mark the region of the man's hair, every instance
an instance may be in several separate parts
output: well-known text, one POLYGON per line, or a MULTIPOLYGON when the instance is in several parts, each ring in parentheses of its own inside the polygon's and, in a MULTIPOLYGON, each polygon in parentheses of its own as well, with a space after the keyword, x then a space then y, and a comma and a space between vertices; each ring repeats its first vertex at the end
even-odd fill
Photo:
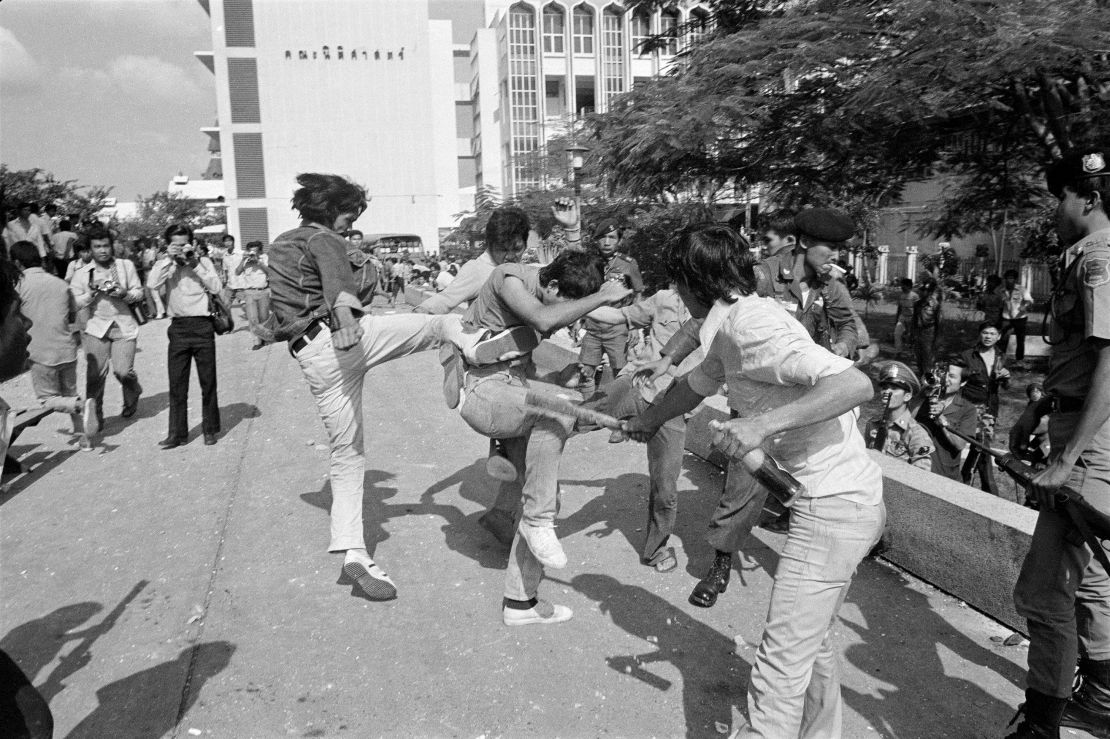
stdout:
POLYGON ((13 302, 19 300, 19 294, 17 290, 17 283, 20 278, 20 273, 13 263, 0 256, 0 321, 7 314, 13 302))
POLYGON ((960 369, 961 377, 961 381, 964 381, 967 377, 969 366, 967 362, 959 355, 950 355, 943 360, 947 367, 956 367, 960 369))
POLYGON ((604 280, 603 263, 601 257, 594 253, 575 250, 564 250, 549 264, 539 270, 539 279, 541 286, 546 285, 553 280, 557 281, 560 296, 573 300, 580 299, 598 291, 604 280))
POLYGON ((1026 386, 1025 391, 1027 399, 1031 399, 1032 393, 1035 390, 1040 390, 1043 394, 1043 385, 1038 382, 1031 382, 1026 386))
POLYGON ((526 241, 530 230, 530 224, 527 216, 523 210, 514 206, 503 206, 494 210, 487 223, 485 231, 485 236, 487 248, 491 246, 496 249, 506 249, 518 239, 526 241))
POLYGON ((748 241, 732 227, 714 223, 702 223, 687 227, 665 253, 666 270, 669 278, 683 285, 699 302, 712 306, 718 299, 735 303, 735 294, 750 295, 755 291, 756 280, 753 268, 754 260, 748 241))
POLYGON ((909 278, 902 278, 899 283, 901 288, 908 288, 913 289, 913 280, 909 278))
POLYGON ((1007 278, 1017 280, 1019 275, 1017 271, 1013 269, 1009 269, 1004 272, 1003 278, 1007 278))
POLYGON ((84 238, 90 245, 93 240, 108 240, 110 244, 114 243, 114 236, 111 230, 102 223, 96 222, 87 228, 84 234, 84 238))
POLYGON ((71 230, 72 226, 71 222, 67 219, 64 218, 59 221, 59 231, 67 231, 71 230))
POLYGON ((164 239, 167 244, 171 242, 173 236, 186 236, 191 243, 193 240, 193 230, 183 224, 172 224, 164 231, 164 239))
POLYGON ((782 212, 784 213, 777 213, 769 220, 763 232, 773 232, 784 238, 790 236, 797 238, 797 230, 794 221, 794 213, 782 212))
POLYGON ((13 262, 18 262, 24 269, 29 268, 42 266, 42 259, 36 246, 29 241, 22 240, 14 243, 9 250, 10 257, 13 262))
POLYGON ((230 239, 233 242, 237 241, 236 240, 234 236, 230 234, 226 234, 221 237, 221 243, 230 239))
POLYGON ((261 250, 264 246, 262 241, 255 240, 246 243, 244 248, 247 249, 257 248, 261 250))
POLYGON ((977 331, 980 332, 988 328, 992 328, 1000 332, 1002 331, 996 322, 990 320, 986 320, 978 323, 977 331))
POLYGON ((57 211, 57 207, 55 204, 51 203, 49 204, 48 204, 44 207, 44 211, 48 213, 52 211, 56 212, 57 211))
POLYGON ((992 274, 987 277, 986 281, 987 285, 994 285, 996 286, 1001 284, 1002 280, 998 275, 992 274))
POLYGON ((299 212, 303 219, 331 228, 340 214, 351 212, 361 213, 366 209, 368 202, 366 191, 363 187, 340 175, 316 173, 305 173, 298 175, 296 181, 301 187, 295 191, 292 200, 292 207, 299 212))
POLYGON ((354 237, 356 235, 360 237, 364 236, 363 232, 357 229, 350 229, 347 233, 347 237, 350 238, 354 237))
POLYGON ((30 209, 33 213, 37 214, 38 210, 36 203, 29 201, 24 201, 19 203, 17 210, 20 211, 26 208, 30 209))

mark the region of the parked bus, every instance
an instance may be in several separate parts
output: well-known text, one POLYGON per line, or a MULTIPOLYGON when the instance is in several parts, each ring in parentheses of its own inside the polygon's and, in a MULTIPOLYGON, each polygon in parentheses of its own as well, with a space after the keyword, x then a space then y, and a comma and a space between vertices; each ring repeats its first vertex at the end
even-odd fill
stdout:
POLYGON ((380 260, 390 257, 424 258, 425 253, 421 237, 415 234, 389 233, 380 233, 376 234, 363 234, 363 248, 368 250, 372 248, 377 249, 377 254, 380 260))

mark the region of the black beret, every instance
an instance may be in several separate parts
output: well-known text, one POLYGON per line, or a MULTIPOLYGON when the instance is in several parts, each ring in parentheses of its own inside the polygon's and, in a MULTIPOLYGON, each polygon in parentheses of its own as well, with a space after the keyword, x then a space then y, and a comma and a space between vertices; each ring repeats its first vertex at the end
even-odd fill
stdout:
POLYGON ((1081 181, 1110 175, 1110 150, 1090 149, 1084 149, 1072 153, 1049 166, 1046 172, 1047 187, 1055 196, 1060 196, 1065 186, 1075 186, 1081 181))
POLYGON ((794 218, 794 224, 800 236, 806 236, 818 241, 836 243, 846 241, 854 236, 856 231, 854 222, 848 214, 841 210, 830 208, 811 208, 799 212, 794 218))
POLYGON ((594 238, 599 239, 610 231, 617 231, 619 237, 621 231, 621 227, 618 221, 612 218, 604 218, 594 226, 593 233, 594 238))

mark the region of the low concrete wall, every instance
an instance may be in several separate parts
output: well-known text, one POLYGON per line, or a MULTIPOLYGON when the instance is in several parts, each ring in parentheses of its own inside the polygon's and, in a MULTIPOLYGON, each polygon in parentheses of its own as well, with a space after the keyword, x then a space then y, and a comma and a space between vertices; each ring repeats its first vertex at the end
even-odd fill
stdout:
MULTIPOLYGON (((937 476, 876 452, 870 452, 883 469, 888 524, 883 558, 1014 629, 1025 632, 1026 624, 1014 610, 1011 593, 1030 542, 1036 518, 1035 512, 979 490, 937 476)), ((709 398, 689 420, 686 449, 723 469, 727 458, 712 447, 709 421, 728 419, 727 403, 722 395, 709 398)), ((558 340, 543 342, 534 357, 543 369, 557 371, 577 362, 577 351, 558 340)), ((406 292, 407 301, 416 305, 429 294, 411 286, 406 292)))

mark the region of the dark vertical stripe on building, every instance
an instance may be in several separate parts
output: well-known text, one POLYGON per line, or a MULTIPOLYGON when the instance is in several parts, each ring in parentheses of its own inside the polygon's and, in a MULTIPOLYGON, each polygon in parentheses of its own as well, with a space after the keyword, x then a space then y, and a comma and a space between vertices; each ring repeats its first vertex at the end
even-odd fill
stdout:
POLYGON ((262 135, 258 133, 233 133, 234 158, 237 184, 237 198, 262 198, 266 196, 262 143, 262 135))
POLYGON ((224 14, 226 43, 228 47, 251 47, 255 45, 253 10, 253 0, 224 0, 224 14))
POLYGON ((262 242, 265 248, 269 246, 268 225, 268 216, 266 208, 239 208, 240 243, 245 244, 256 240, 262 242))
POLYGON ((253 58, 228 58, 228 80, 230 96, 231 116, 231 123, 260 123, 260 115, 257 60, 253 58))

